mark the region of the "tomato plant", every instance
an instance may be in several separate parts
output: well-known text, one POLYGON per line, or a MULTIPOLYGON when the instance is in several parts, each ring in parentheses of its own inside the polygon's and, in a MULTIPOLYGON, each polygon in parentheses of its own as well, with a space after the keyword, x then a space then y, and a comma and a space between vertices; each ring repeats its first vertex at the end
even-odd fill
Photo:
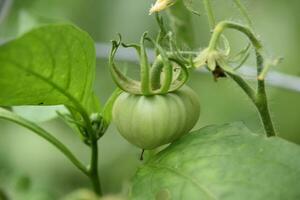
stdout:
MULTIPOLYGON (((278 137, 270 111, 266 85, 266 79, 269 69, 280 62, 281 58, 271 59, 267 56, 264 45, 254 30, 254 25, 247 10, 239 0, 232 0, 244 21, 239 23, 232 20, 217 20, 214 7, 211 0, 202 0, 211 32, 207 47, 195 47, 191 17, 202 17, 196 0, 157 0, 150 9, 159 28, 156 35, 145 32, 138 43, 123 43, 121 33, 118 40, 112 40, 111 52, 107 57, 110 75, 116 88, 104 105, 101 105, 95 89, 96 67, 96 49, 93 40, 88 33, 69 23, 59 24, 47 24, 33 28, 15 39, 11 39, 0 46, 0 118, 18 124, 39 136, 59 150, 90 182, 92 188, 79 190, 67 195, 64 199, 140 199, 299 199, 300 161, 300 150, 298 145, 290 143, 278 137), (220 79, 229 78, 238 85, 250 100, 257 111, 263 131, 256 133, 250 130, 242 123, 236 122, 220 125, 211 125, 197 129, 195 126, 205 105, 200 105, 199 94, 189 86, 190 76, 200 70, 206 70, 219 86, 223 83, 220 79), (99 169, 99 146, 111 125, 122 135, 126 144, 130 144, 146 151, 147 156, 131 179, 129 189, 120 196, 106 197, 105 183, 102 178, 103 171, 99 169), (35 121, 20 115, 22 109, 15 106, 55 106, 56 112, 48 113, 49 118, 58 116, 63 123, 67 124, 89 151, 89 161, 83 159, 49 129, 35 121), (129 47, 136 51, 139 63, 139 78, 130 78, 128 74, 120 69, 117 56, 121 48, 129 53, 129 47), (246 62, 253 57, 256 64, 256 88, 246 80, 239 70, 244 67, 246 62), (227 30, 235 31, 246 38, 246 45, 235 53, 232 49, 232 44, 227 30)), ((30 180, 24 176, 18 185, 25 190, 29 190, 30 180)), ((7 199, 7 193, 0 188, 0 199, 7 199)), ((21 198, 35 199, 28 194, 21 198)), ((222 98, 216 98, 218 102, 223 102, 222 98)), ((238 105, 227 105, 233 109, 238 105)), ((216 91, 208 90, 211 94, 216 91)), ((135 65, 131 63, 128 68, 135 65)))

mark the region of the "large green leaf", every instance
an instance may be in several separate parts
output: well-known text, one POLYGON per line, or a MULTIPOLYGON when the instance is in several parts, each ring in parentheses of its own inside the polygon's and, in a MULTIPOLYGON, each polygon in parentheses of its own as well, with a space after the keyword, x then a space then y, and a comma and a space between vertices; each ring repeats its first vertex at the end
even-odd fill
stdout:
POLYGON ((95 52, 94 43, 88 34, 69 24, 63 25, 48 25, 33 30, 16 39, 5 44, 0 47, 0 106, 28 105, 55 105, 64 104, 70 106, 81 107, 87 110, 93 110, 94 101, 93 88, 95 69, 95 52))
POLYGON ((270 138, 250 132, 245 126, 239 123, 219 126, 211 126, 195 131, 171 145, 148 161, 145 165, 140 168, 135 176, 132 191, 132 199, 150 200, 155 199, 209 200, 214 199, 227 200, 264 200, 268 199, 277 200, 285 199, 294 200, 300 199, 300 149, 297 145, 276 137, 270 138))

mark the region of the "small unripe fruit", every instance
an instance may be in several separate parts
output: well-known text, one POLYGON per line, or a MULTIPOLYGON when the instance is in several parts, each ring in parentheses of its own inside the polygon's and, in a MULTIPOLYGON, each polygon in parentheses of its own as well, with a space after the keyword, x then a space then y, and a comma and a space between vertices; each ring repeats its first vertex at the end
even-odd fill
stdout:
POLYGON ((165 94, 147 96, 139 95, 135 95, 124 92, 119 96, 115 102, 113 109, 113 121, 122 136, 131 143, 143 149, 153 149, 162 145, 170 143, 188 133, 194 126, 198 120, 200 112, 200 106, 197 94, 193 90, 186 86, 185 86, 178 90, 165 94))

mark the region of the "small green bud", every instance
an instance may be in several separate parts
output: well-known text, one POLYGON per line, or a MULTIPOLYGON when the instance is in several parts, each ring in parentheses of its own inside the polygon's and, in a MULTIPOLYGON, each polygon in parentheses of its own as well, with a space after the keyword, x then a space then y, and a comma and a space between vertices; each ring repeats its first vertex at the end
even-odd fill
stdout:
POLYGON ((99 138, 104 134, 108 127, 108 125, 103 118, 99 113, 93 113, 90 117, 90 118, 95 135, 96 133, 97 138, 99 138))

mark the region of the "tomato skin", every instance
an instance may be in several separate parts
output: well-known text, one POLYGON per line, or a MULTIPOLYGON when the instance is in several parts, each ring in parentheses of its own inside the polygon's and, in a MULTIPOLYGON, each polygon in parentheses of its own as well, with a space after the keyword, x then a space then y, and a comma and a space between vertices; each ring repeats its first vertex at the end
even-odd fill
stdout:
POLYGON ((186 86, 176 91, 162 95, 143 96, 130 94, 125 92, 121 93, 114 104, 112 113, 113 115, 113 121, 122 136, 131 143, 143 149, 153 149, 159 146, 170 143, 188 133, 194 126, 198 120, 200 113, 200 106, 197 94, 193 90, 186 86))

